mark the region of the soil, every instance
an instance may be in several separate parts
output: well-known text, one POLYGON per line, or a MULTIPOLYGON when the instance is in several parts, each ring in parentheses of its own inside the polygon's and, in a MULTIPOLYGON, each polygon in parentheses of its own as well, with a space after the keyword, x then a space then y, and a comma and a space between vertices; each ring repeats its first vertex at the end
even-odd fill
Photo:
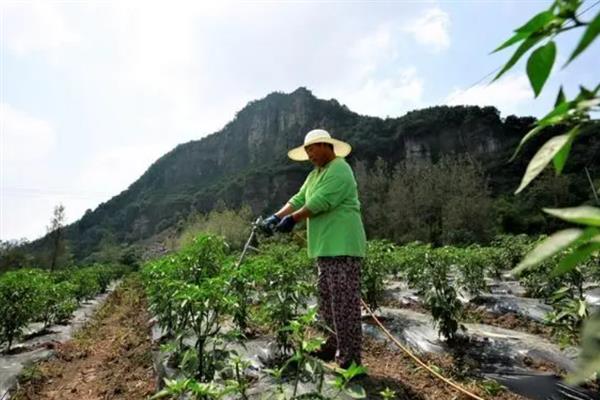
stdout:
MULTIPOLYGON (((110 296, 91 322, 78 333, 73 341, 56 345, 57 356, 51 360, 41 363, 25 371, 13 398, 17 400, 40 400, 57 399, 72 400, 145 399, 156 392, 156 382, 152 364, 148 321, 150 320, 141 284, 137 278, 133 277, 128 279, 110 296)), ((396 399, 436 400, 441 399, 467 399, 468 397, 432 376, 429 372, 415 364, 409 357, 399 350, 390 349, 387 344, 365 337, 363 348, 363 363, 368 369, 368 375, 358 381, 366 390, 368 399, 382 399, 380 392, 386 388, 396 391, 396 399)), ((485 399, 520 400, 524 398, 502 389, 499 385, 478 379, 464 368, 460 368, 452 356, 424 356, 423 360, 450 379, 485 399)), ((418 305, 412 305, 412 309, 418 309, 418 305)))
POLYGON ((556 338, 553 336, 551 327, 542 323, 534 321, 525 317, 519 315, 515 313, 495 314, 470 305, 465 308, 464 322, 480 323, 508 329, 515 330, 540 336, 552 342, 556 342, 556 338))
POLYGON ((128 278, 112 294, 90 322, 70 341, 56 346, 56 356, 24 371, 17 389, 11 396, 16 400, 47 400, 51 399, 74 400, 145 399, 154 393, 156 388, 151 353, 151 344, 148 326, 149 317, 142 287, 138 277, 134 275, 128 278))
MULTIPOLYGON (((368 369, 368 375, 358 382, 366 389, 368 399, 382 399, 380 392, 387 387, 396 392, 397 399, 437 400, 442 399, 468 399, 470 398, 436 378, 423 368, 417 366, 413 360, 399 350, 390 350, 388 344, 365 338, 363 344, 363 363, 368 369)), ((451 357, 427 357, 420 357, 428 364, 444 375, 473 393, 485 399, 520 400, 525 399, 492 383, 474 379, 457 370, 451 357), (485 391, 484 387, 499 390, 499 393, 485 391)))

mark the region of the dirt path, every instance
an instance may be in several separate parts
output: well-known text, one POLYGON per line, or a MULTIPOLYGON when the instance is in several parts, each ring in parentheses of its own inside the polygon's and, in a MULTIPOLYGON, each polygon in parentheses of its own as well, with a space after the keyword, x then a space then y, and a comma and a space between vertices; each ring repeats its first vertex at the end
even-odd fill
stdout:
POLYGON ((151 356, 151 346, 147 321, 149 320, 142 286, 137 275, 132 275, 123 282, 107 300, 91 322, 77 334, 74 339, 58 347, 56 357, 28 369, 23 375, 17 391, 13 395, 16 400, 32 399, 93 400, 125 399, 129 400, 144 399, 155 392, 155 381, 151 356))

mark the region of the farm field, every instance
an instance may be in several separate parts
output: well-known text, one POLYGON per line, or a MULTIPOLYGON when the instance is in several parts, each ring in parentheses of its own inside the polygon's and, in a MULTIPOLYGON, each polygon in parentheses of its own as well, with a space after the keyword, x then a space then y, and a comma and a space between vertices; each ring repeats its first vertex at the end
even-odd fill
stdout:
MULTIPOLYGON (((313 352, 322 343, 323 329, 315 313, 315 270, 300 244, 281 238, 264 240, 257 251, 237 266, 239 253, 230 251, 222 238, 201 234, 188 247, 145 264, 140 271, 128 276, 72 342, 58 346, 54 357, 24 371, 15 398, 51 398, 58 388, 89 398, 145 398, 155 393, 157 397, 210 399, 315 398, 467 398, 463 394, 434 377, 388 340, 367 311, 363 309, 364 366, 342 370, 315 357, 313 352)), ((508 273, 515 264, 536 242, 524 236, 498 237, 493 246, 437 247, 416 243, 399 247, 384 241, 370 241, 362 273, 363 300, 393 335, 431 368, 480 398, 544 398, 560 391, 572 391, 582 398, 595 398, 597 387, 592 383, 573 388, 561 382, 561 378, 574 369, 578 350, 578 327, 589 312, 600 306, 595 268, 588 264, 550 282, 543 278, 554 267, 552 259, 516 279, 508 273)))

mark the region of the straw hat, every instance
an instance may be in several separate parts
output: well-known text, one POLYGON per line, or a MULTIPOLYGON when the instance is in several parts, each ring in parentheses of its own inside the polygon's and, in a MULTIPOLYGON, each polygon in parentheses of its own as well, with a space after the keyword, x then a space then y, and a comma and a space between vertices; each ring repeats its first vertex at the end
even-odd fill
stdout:
POLYGON ((315 129, 306 134, 303 145, 299 146, 288 151, 288 157, 295 161, 305 161, 309 159, 305 149, 305 147, 315 143, 329 143, 333 145, 335 155, 339 157, 345 157, 350 153, 352 148, 348 143, 332 138, 328 132, 322 129, 315 129))

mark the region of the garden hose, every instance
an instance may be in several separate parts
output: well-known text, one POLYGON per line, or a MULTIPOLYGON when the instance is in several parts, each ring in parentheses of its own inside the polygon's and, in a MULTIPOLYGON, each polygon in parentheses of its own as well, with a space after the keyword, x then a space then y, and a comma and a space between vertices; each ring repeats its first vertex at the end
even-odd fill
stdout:
MULTIPOLYGON (((368 306, 365 301, 361 298, 362 305, 378 326, 394 344, 411 358, 419 365, 427 370, 435 377, 441 380, 447 384, 470 398, 478 400, 486 400, 481 397, 471 392, 450 380, 434 370, 424 362, 406 347, 400 343, 379 320, 368 306)), ((305 238, 295 232, 296 236, 306 242, 305 238)))
POLYGON ((447 384, 464 394, 471 398, 478 400, 484 400, 483 398, 471 392, 446 378, 442 375, 434 370, 425 363, 420 359, 412 352, 398 341, 385 327, 374 314, 362 298, 361 300, 362 305, 380 328, 392 342, 394 342, 398 348, 399 348, 415 361, 416 363, 424 368, 437 378, 443 381, 447 384))

